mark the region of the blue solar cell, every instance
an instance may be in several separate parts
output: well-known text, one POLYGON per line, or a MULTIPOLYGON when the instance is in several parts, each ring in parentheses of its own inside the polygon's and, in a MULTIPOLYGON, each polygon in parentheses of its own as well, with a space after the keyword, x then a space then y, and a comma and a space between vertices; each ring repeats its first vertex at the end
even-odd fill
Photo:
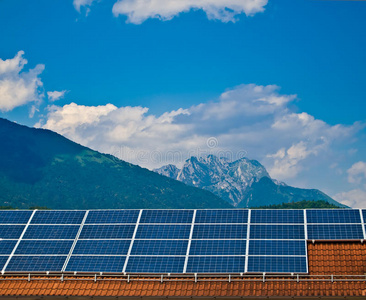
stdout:
POLYGON ((122 272, 124 265, 126 257, 124 256, 76 256, 72 255, 66 267, 66 271, 75 272, 110 272, 114 273, 118 272, 122 272))
POLYGON ((141 217, 140 222, 141 223, 192 223, 193 215, 193 210, 144 210, 141 217))
POLYGON ((296 257, 292 256, 277 256, 279 257, 273 256, 248 256, 248 272, 273 273, 307 273, 307 258, 304 256, 300 256, 296 257))
POLYGON ((364 208, 362 211, 363 219, 364 223, 366 223, 366 211, 364 208))
POLYGON ((195 221, 196 224, 203 223, 247 223, 248 221, 248 210, 240 209, 236 209, 238 210, 197 210, 196 214, 195 221))
POLYGON ((283 223, 292 224, 304 224, 304 214, 303 210, 257 210, 255 209, 251 211, 251 224, 255 223, 259 223, 266 224, 270 223, 285 224, 283 223))
POLYGON ((79 238, 82 239, 131 239, 136 225, 84 225, 79 238))
POLYGON ((7 211, 0 211, 0 224, 27 224, 29 220, 29 219, 33 212, 31 211, 11 211, 5 210, 7 211))
POLYGON ((308 237, 309 240, 355 240, 364 239, 363 232, 361 224, 326 224, 322 225, 307 225, 308 237))
POLYGON ((305 239, 304 229, 304 225, 250 225, 250 239, 305 239))
POLYGON ((25 227, 25 225, 0 225, 0 239, 18 239, 21 235, 25 227))
POLYGON ((246 251, 246 240, 192 240, 190 248, 190 252, 189 255, 245 255, 246 251))
POLYGON ((193 232, 193 239, 246 239, 247 235, 247 225, 240 225, 236 224, 228 225, 230 224, 218 225, 195 225, 193 232))
POLYGON ((144 256, 130 256, 129 259, 126 270, 126 272, 133 273, 182 273, 184 267, 185 257, 174 257, 144 256))
POLYGON ((186 255, 187 248, 188 244, 188 240, 135 240, 132 248, 131 255, 186 255))
POLYGON ((2 255, 7 254, 11 254, 11 253, 15 246, 17 242, 16 240, 0 240, 0 254, 2 255))
POLYGON ((31 224, 81 224, 85 214, 85 211, 37 211, 34 215, 31 221, 31 224))
POLYGON ((126 255, 130 246, 131 240, 78 240, 78 241, 73 251, 73 254, 83 254, 104 255, 126 255))
POLYGON ((0 270, 2 270, 7 261, 9 257, 10 256, 0 256, 0 270))
POLYGON ((327 210, 329 209, 320 210, 322 209, 315 210, 317 209, 310 209, 306 211, 307 217, 307 223, 361 223, 360 214, 358 210, 348 209, 335 209, 327 210))
POLYGON ((136 235, 136 239, 189 239, 191 225, 139 225, 136 235))
POLYGON ((249 245, 249 255, 306 255, 306 245, 305 241, 291 240, 250 240, 249 245))
POLYGON ((10 261, 5 271, 21 271, 26 272, 47 271, 55 271, 59 272, 62 268, 67 256, 13 256, 10 261))
POLYGON ((187 269, 186 273, 240 273, 245 271, 245 257, 243 256, 232 257, 228 256, 225 257, 221 256, 208 256, 192 257, 190 256, 188 260, 187 269))
POLYGON ((15 253, 19 255, 24 254, 33 254, 54 255, 68 255, 73 243, 73 240, 67 241, 55 241, 35 240, 22 240, 18 246, 15 253))
POLYGON ((105 224, 120 223, 124 224, 129 223, 136 223, 138 218, 139 212, 139 210, 103 210, 97 211, 99 210, 95 211, 89 211, 85 224, 100 224, 104 223, 105 224))
POLYGON ((22 239, 73 239, 75 238, 80 226, 78 225, 29 225, 22 239))

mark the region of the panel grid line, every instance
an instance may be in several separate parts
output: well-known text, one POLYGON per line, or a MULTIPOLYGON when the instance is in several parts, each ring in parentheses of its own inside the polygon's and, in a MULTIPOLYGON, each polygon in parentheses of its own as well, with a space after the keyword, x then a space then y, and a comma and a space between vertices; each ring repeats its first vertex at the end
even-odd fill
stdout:
POLYGON ((24 229, 15 246, 3 268, 1 272, 3 274, 4 274, 7 267, 14 254, 24 235, 27 229, 31 222, 33 217, 35 214, 37 210, 37 209, 33 211, 24 229))
POLYGON ((248 212, 248 217, 247 234, 246 247, 245 262, 245 266, 244 273, 247 273, 248 269, 248 262, 249 250, 250 242, 249 244, 250 238, 250 233, 251 215, 251 209, 249 209, 248 212))
POLYGON ((193 233, 195 222, 195 221, 197 210, 194 210, 192 220, 190 232, 187 248, 185 260, 184 264, 183 273, 186 273, 187 267, 189 256, 190 249, 192 240, 193 233))
POLYGON ((141 218, 143 212, 142 208, 139 212, 138 219, 137 219, 135 227, 128 251, 126 257, 122 271, 124 274, 127 267, 128 262, 130 257, 133 245, 137 232, 138 228, 141 218))
POLYGON ((359 209, 362 226, 363 234, 364 239, 366 239, 366 233, 365 228, 364 219, 362 211, 362 209, 359 209))
POLYGON ((73 244, 65 261, 61 271, 64 272, 66 269, 68 263, 70 259, 75 247, 82 230, 88 215, 89 211, 90 210, 87 210, 80 225, 79 229, 75 238, 73 244))
POLYGON ((308 240, 307 223, 307 216, 306 209, 304 209, 304 228, 305 240, 308 240))

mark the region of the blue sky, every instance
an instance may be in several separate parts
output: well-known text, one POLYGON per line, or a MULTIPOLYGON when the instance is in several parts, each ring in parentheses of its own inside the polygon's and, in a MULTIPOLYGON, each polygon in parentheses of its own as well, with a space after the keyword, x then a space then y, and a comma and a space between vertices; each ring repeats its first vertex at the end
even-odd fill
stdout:
POLYGON ((365 109, 366 55, 366 1, 254 0, 208 0, 209 6, 186 0, 166 2, 162 0, 153 5, 147 0, 141 9, 134 0, 113 0, 38 0, 0 0, 0 116, 31 126, 37 125, 57 131, 70 138, 100 151, 112 153, 122 158, 149 168, 170 162, 180 164, 190 154, 204 154, 211 151, 239 154, 243 153, 264 163, 272 176, 298 186, 319 188, 340 200, 353 205, 366 205, 365 109), (159 159, 153 159, 150 152, 180 151, 181 155, 177 161, 161 154, 159 159), (219 145, 214 149, 207 147, 207 139, 215 137, 219 145), (24 88, 23 93, 13 93, 20 85, 24 88))

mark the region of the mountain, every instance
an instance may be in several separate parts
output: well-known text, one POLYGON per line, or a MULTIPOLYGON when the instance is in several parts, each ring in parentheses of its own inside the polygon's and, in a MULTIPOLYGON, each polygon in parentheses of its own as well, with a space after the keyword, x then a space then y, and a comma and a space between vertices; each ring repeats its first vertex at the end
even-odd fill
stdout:
POLYGON ((137 166, 118 159, 110 155, 102 154, 77 144, 54 132, 48 130, 31 128, 14 123, 0 118, 0 206, 8 206, 20 208, 28 208, 34 206, 47 207, 53 209, 143 208, 231 208, 230 204, 208 191, 193 187, 137 166))
POLYGON ((289 186, 282 182, 272 179, 264 167, 258 161, 249 159, 245 157, 232 162, 224 158, 220 158, 213 155, 209 155, 205 157, 192 157, 187 160, 181 170, 172 165, 164 166, 153 171, 185 183, 189 185, 201 188, 209 191, 224 199, 233 206, 242 208, 247 207, 256 207, 261 206, 295 202, 305 200, 324 200, 338 206, 343 206, 319 190, 313 189, 302 189, 289 186))

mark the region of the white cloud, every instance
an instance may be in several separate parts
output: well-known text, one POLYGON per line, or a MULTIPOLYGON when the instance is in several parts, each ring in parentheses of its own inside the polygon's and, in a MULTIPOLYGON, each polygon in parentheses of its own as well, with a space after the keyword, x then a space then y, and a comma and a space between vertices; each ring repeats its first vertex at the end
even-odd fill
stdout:
POLYGON ((355 208, 365 208, 366 206, 366 191, 362 189, 354 189, 347 192, 342 192, 335 195, 333 197, 336 201, 340 202, 348 206, 355 208))
POLYGON ((76 10, 80 13, 81 13, 81 9, 83 6, 86 10, 86 15, 90 12, 90 8, 92 5, 96 0, 74 0, 73 3, 74 6, 76 10))
POLYGON ((24 67, 27 63, 27 61, 23 56, 24 52, 20 50, 14 58, 5 60, 0 59, 0 110, 5 112, 13 109, 16 107, 32 102, 39 103, 44 96, 42 89, 43 84, 39 76, 44 71, 44 65, 40 64, 33 69, 24 72, 24 67))
POLYGON ((290 102, 295 99, 295 95, 284 95, 279 93, 279 87, 274 85, 264 86, 250 84, 238 86, 225 92, 215 101, 200 104, 189 108, 166 112, 158 116, 150 114, 147 107, 117 107, 111 104, 100 106, 82 106, 74 103, 63 106, 51 106, 47 119, 38 125, 58 132, 75 141, 102 152, 110 153, 130 162, 150 168, 158 167, 166 163, 180 164, 190 155, 203 155, 211 153, 227 156, 237 160, 243 153, 252 158, 258 159, 265 164, 272 176, 281 180, 294 178, 307 169, 309 162, 320 161, 328 154, 334 143, 350 144, 361 127, 358 123, 349 126, 341 125, 330 125, 306 113, 295 113, 290 108, 290 102), (209 148, 206 141, 211 137, 215 137, 218 141, 217 147, 209 148))
POLYGON ((67 92, 68 91, 64 90, 62 91, 53 91, 47 92, 47 94, 49 101, 53 102, 63 98, 67 92))
POLYGON ((360 161, 350 166, 352 167, 347 170, 348 176, 348 180, 351 184, 352 183, 360 184, 362 180, 366 179, 366 162, 360 161))

